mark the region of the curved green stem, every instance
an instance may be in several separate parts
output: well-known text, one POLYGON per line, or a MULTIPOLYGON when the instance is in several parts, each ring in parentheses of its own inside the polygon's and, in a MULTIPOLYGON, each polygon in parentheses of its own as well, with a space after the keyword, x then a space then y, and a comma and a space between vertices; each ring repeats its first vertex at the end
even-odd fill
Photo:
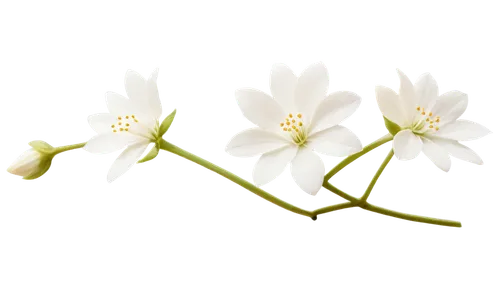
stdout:
POLYGON ((292 212, 306 216, 312 218, 314 221, 318 216, 313 212, 302 209, 288 203, 268 193, 249 182, 222 168, 212 163, 186 151, 162 139, 160 142, 160 148, 164 150, 172 153, 189 160, 202 166, 230 180, 248 190, 272 203, 277 205, 292 212))
POLYGON ((348 208, 355 207, 356 205, 355 203, 351 202, 344 202, 346 203, 342 203, 325 207, 318 209, 312 212, 315 213, 317 215, 326 213, 343 209, 348 208))
POLYGON ((347 157, 331 170, 325 175, 325 181, 331 180, 330 179, 330 178, 341 170, 348 165, 363 155, 380 146, 392 140, 393 138, 392 134, 388 134, 366 146, 359 152, 351 155, 347 157))
POLYGON ((53 153, 55 155, 64 152, 76 149, 82 148, 88 143, 86 142, 82 143, 74 144, 70 145, 62 146, 54 148, 53 153))
POLYGON ((360 200, 365 202, 368 198, 370 194, 378 179, 382 173, 385 168, 392 158, 394 154, 392 147, 391 150, 381 165, 372 179, 370 183, 362 197, 361 196, 360 200))

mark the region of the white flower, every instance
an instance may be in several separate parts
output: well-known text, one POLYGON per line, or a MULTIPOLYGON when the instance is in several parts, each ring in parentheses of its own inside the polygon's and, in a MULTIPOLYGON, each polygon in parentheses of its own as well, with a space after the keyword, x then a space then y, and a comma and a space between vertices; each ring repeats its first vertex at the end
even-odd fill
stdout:
POLYGON ((456 120, 465 112, 468 102, 467 94, 457 91, 451 91, 439 96, 437 83, 431 75, 427 73, 420 76, 414 86, 405 74, 398 70, 400 81, 399 95, 389 88, 380 86, 376 88, 377 99, 380 110, 386 118, 400 126, 401 130, 394 136, 393 149, 396 157, 401 160, 409 160, 415 158, 422 151, 436 166, 445 171, 449 171, 451 164, 449 154, 457 158, 477 164, 482 164, 481 158, 472 150, 457 141, 477 139, 486 135, 491 131, 476 123, 465 120, 456 120))
POLYGON ((55 147, 43 139, 34 138, 27 143, 28 147, 8 165, 5 169, 7 173, 18 177, 25 181, 35 181, 45 176, 51 168, 52 170, 55 153, 54 154, 55 147))
POLYGON ((161 115, 162 110, 157 87, 157 82, 158 70, 155 70, 147 81, 135 71, 127 71, 125 78, 125 87, 128 98, 112 92, 106 93, 106 100, 109 113, 93 115, 89 117, 89 124, 98 134, 87 143, 84 148, 88 151, 94 153, 109 153, 127 147, 116 160, 110 169, 107 178, 110 183, 127 171, 131 166, 137 162, 150 143, 158 141, 159 124, 158 120, 161 115))
POLYGON ((232 155, 244 157, 262 154, 254 169, 253 178, 256 185, 262 185, 271 181, 279 175, 290 162, 292 175, 296 183, 306 192, 312 195, 316 194, 322 186, 325 169, 321 159, 312 150, 329 155, 344 156, 360 151, 362 147, 358 138, 348 129, 338 124, 353 113, 357 108, 362 100, 354 93, 345 91, 335 92, 327 96, 329 81, 326 68, 322 63, 317 63, 306 69, 298 79, 287 66, 279 64, 273 66, 270 78, 270 87, 273 98, 260 91, 252 89, 241 89, 236 91, 237 102, 245 117, 259 127, 248 129, 238 134, 229 142, 226 151, 232 155))

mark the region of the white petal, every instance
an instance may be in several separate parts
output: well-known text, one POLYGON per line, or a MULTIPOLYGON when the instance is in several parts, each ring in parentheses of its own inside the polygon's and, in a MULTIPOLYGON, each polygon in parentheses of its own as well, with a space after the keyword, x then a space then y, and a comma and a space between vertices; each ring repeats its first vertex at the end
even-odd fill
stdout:
POLYGON ((386 118, 400 126, 404 126, 408 124, 407 123, 406 116, 400 101, 398 94, 391 89, 383 86, 376 86, 375 90, 378 106, 382 113, 386 118))
POLYGON ((12 174, 24 177, 27 177, 35 173, 39 167, 41 160, 41 154, 37 151, 33 149, 29 149, 20 156, 11 164, 7 170, 9 172, 12 174))
POLYGON ((298 79, 294 97, 295 97, 295 104, 298 111, 303 113, 308 117, 312 115, 318 105, 325 97, 327 93, 329 84, 328 73, 326 67, 321 63, 317 63, 310 66, 302 73, 298 79))
POLYGON ((290 163, 297 153, 298 147, 295 145, 291 144, 282 148, 263 154, 259 159, 254 168, 253 175, 253 179, 256 185, 259 186, 263 185, 271 181, 281 174, 288 163, 290 163))
POLYGON ((255 156, 256 155, 261 154, 275 150, 290 144, 290 141, 288 141, 283 137, 277 134, 257 128, 249 129, 242 132, 233 137, 226 147, 226 152, 234 156, 243 157, 255 156))
POLYGON ((247 119, 258 126, 266 130, 277 131, 281 130, 279 123, 285 118, 285 114, 280 105, 272 98, 260 91, 251 89, 241 89, 236 91, 236 100, 242 112, 247 119))
POLYGON ((432 109, 434 116, 440 116, 441 126, 443 126, 447 123, 452 122, 459 118, 463 114, 467 107, 468 103, 468 98, 466 94, 459 91, 452 91, 444 94, 438 97, 436 103, 432 109))
POLYGON ((451 161, 448 154, 446 150, 437 144, 430 140, 424 137, 422 137, 423 144, 422 151, 437 167, 446 172, 448 172, 451 166, 451 161))
POLYGON ((122 121, 126 115, 130 116, 130 118, 133 114, 137 122, 133 122, 133 126, 137 124, 140 128, 135 128, 134 132, 146 136, 153 132, 155 126, 157 121, 147 110, 145 110, 136 102, 127 98, 127 97, 121 95, 113 92, 108 92, 110 93, 106 93, 106 106, 110 112, 116 116, 118 121, 118 116, 122 117, 122 121))
POLYGON ((117 117, 109 113, 99 113, 101 114, 97 114, 89 116, 88 119, 89 124, 94 131, 98 133, 106 133, 112 131, 112 125, 116 124, 117 120, 117 117))
POLYGON ((418 156, 418 155, 422 149, 422 141, 419 136, 416 136, 412 131, 408 130, 402 130, 395 135, 393 142, 393 149, 396 157, 401 160, 409 160, 413 159, 418 156))
POLYGON ((270 77, 270 85, 271 93, 276 101, 281 105, 285 112, 290 113, 294 113, 296 112, 294 100, 294 94, 297 82, 297 77, 289 67, 283 64, 277 64, 273 65, 270 77))
POLYGON ((157 81, 159 69, 155 69, 153 73, 151 75, 147 82, 147 90, 149 107, 151 112, 150 116, 151 116, 157 119, 161 117, 162 111, 162 107, 160 99, 157 85, 157 81))
POLYGON ((361 151, 362 145, 359 139, 352 131, 345 127, 338 125, 314 134, 309 137, 307 143, 308 146, 318 152, 323 154, 342 157, 361 151))
POLYGON ((148 141, 144 140, 130 146, 122 152, 112 165, 108 173, 107 179, 110 183, 122 175, 134 165, 140 158, 144 152, 147 148, 150 142, 148 141))
POLYGON ((138 137, 128 133, 129 132, 119 132, 115 133, 113 132, 96 135, 88 141, 84 147, 85 150, 92 153, 104 154, 113 152, 119 150, 128 145, 144 140, 144 138, 138 137))
MULTIPOLYGON (((402 113, 403 113, 405 120, 403 125, 408 125, 412 123, 416 108, 418 100, 418 96, 415 92, 415 88, 410 80, 401 70, 397 69, 397 71, 400 81, 399 97, 400 97, 401 106, 403 109, 402 113)), ((394 122, 396 121, 390 120, 394 122)))
POLYGON ((432 138, 432 140, 443 148, 452 156, 459 159, 476 164, 480 165, 484 164, 483 163, 482 159, 472 150, 466 146, 463 145, 456 141, 452 140, 443 139, 437 138, 432 138))
POLYGON ((135 113, 140 113, 156 120, 161 114, 161 103, 159 102, 158 91, 156 86, 157 70, 155 70, 151 76, 151 81, 147 81, 138 73, 129 69, 125 76, 125 87, 130 101, 131 107, 133 107, 135 113))
POLYGON ((361 103, 361 98, 353 92, 345 91, 338 91, 340 92, 335 92, 326 97, 318 106, 314 114, 310 127, 312 133, 337 125, 345 119, 354 113, 361 103))
POLYGON ((426 110, 431 110, 435 103, 437 99, 438 95, 438 88, 437 83, 433 77, 429 73, 425 73, 418 78, 414 86, 415 92, 418 99, 418 106, 422 107, 426 110))
POLYGON ((311 195, 316 195, 320 189, 323 183, 325 170, 324 165, 320 157, 310 150, 306 148, 300 148, 296 156, 292 161, 291 168, 291 174, 295 181, 299 186, 302 190, 311 195))
POLYGON ((438 137, 460 141, 472 140, 477 139, 486 135, 490 133, 488 129, 481 125, 477 123, 465 120, 458 120, 445 125, 440 129, 433 135, 438 137))

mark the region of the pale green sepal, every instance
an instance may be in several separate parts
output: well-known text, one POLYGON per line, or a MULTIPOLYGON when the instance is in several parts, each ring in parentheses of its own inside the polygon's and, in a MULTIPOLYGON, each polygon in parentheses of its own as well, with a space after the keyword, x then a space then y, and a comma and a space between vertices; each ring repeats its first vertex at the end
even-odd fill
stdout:
POLYGON ((387 117, 384 117, 385 125, 387 129, 390 133, 391 135, 395 136, 398 132, 402 130, 400 126, 386 118, 387 117))
POLYGON ((36 172, 27 176, 23 177, 23 179, 28 180, 33 180, 38 178, 45 174, 49 169, 51 165, 53 157, 51 156, 48 157, 43 159, 40 163, 38 167, 36 172))
POLYGON ((54 148, 49 144, 43 141, 37 140, 38 141, 33 141, 29 143, 30 146, 37 151, 42 153, 49 154, 53 152, 54 148))
POLYGON ((145 157, 138 161, 138 163, 143 163, 149 161, 153 159, 158 155, 160 148, 158 144, 155 144, 155 145, 145 157))
POLYGON ((159 129, 159 136, 161 137, 166 133, 173 121, 176 114, 176 110, 173 111, 173 112, 164 119, 159 129))

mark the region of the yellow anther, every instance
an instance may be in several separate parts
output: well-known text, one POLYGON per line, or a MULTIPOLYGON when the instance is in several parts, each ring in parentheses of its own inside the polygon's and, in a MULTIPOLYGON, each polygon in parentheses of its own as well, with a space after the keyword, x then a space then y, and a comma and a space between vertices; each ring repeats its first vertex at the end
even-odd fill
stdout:
POLYGON ((421 114, 424 115, 426 114, 424 110, 421 114))
POLYGON ((298 118, 302 118, 302 114, 300 113, 298 113, 297 116, 298 118))
POLYGON ((435 129, 437 132, 439 129, 439 127, 436 126, 435 129))
POLYGON ((111 128, 115 128, 115 125, 112 125, 111 128))
POLYGON ((120 131, 123 131, 125 129, 121 128, 120 127, 120 131))
POLYGON ((113 130, 113 132, 117 132, 117 130, 113 130))
POLYGON ((131 115, 132 118, 135 118, 135 115, 131 115))
POLYGON ((440 119, 438 118, 437 117, 436 122, 440 122, 440 119))
POLYGON ((429 128, 434 128, 434 126, 432 125, 430 125, 429 128))
POLYGON ((118 125, 122 125, 122 122, 119 122, 118 125))
POLYGON ((287 125, 291 125, 290 124, 289 120, 288 122, 286 122, 287 125))
POLYGON ((131 125, 129 123, 128 124, 127 122, 126 125, 127 127, 131 125))
POLYGON ((136 123, 139 122, 137 119, 134 119, 134 120, 136 123))
POLYGON ((432 124, 435 122, 433 121, 428 122, 431 124, 432 124))
POLYGON ((283 127, 284 125, 284 123, 280 123, 280 126, 283 127))
POLYGON ((430 119, 428 118, 426 119, 427 123, 430 119))
POLYGON ((296 129, 296 126, 294 125, 291 127, 294 129, 296 129))
POLYGON ((287 131, 287 130, 286 126, 284 129, 283 127, 283 131, 287 131))
POLYGON ((119 115, 118 120, 122 120, 122 117, 120 116, 119 115))
POLYGON ((291 118, 294 116, 290 113, 289 116, 291 118))
POLYGON ((129 119, 129 116, 124 117, 127 119, 129 119))
POLYGON ((288 127, 288 131, 291 131, 293 129, 289 128, 288 127))
POLYGON ((125 131, 129 131, 129 129, 127 128, 125 128, 125 131))
POLYGON ((433 113, 431 112, 430 111, 429 116, 432 116, 433 113))
POLYGON ((419 111, 422 109, 419 107, 417 107, 416 110, 419 111))
POLYGON ((301 122, 298 123, 299 126, 303 126, 303 123, 301 122))

